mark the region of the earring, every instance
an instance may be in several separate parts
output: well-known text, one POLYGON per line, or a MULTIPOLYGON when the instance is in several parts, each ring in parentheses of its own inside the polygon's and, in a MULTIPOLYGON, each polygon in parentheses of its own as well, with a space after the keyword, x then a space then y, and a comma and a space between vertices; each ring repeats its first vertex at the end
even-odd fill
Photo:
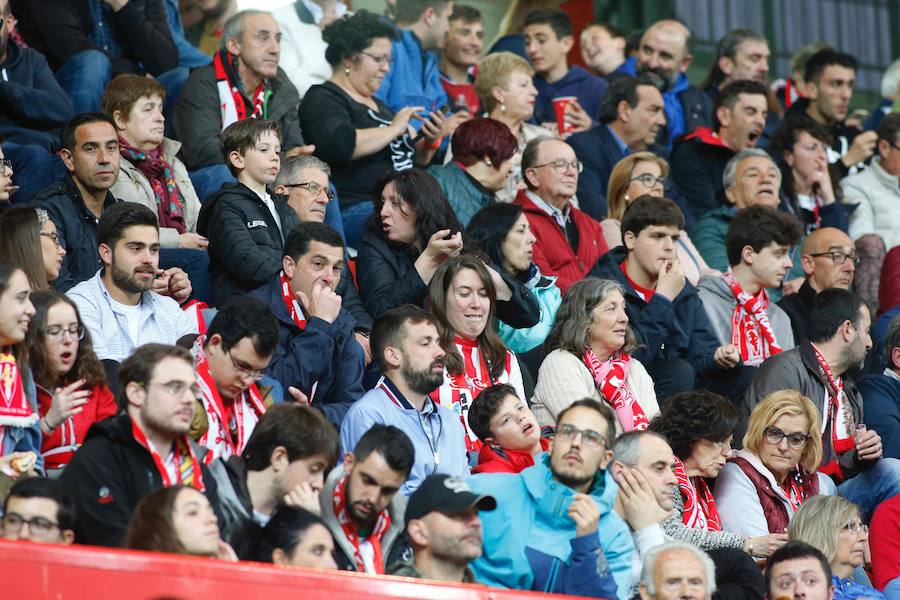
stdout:
POLYGON ((501 103, 500 106, 500 110, 502 114, 505 114, 506 110, 505 103, 501 103))
POLYGON ((346 76, 348 76, 350 75, 350 71, 349 66, 345 65, 344 72, 346 76))
POLYGON ((624 199, 626 202, 630 200, 630 199, 627 193, 624 195, 624 199))
POLYGON ((489 158, 485 158, 484 160, 486 165, 488 166, 492 166, 492 163, 490 159, 489 158))

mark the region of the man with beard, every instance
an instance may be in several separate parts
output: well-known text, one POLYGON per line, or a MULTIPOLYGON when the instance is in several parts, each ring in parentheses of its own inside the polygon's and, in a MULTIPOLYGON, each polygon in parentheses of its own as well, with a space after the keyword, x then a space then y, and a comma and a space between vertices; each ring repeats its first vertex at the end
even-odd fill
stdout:
POLYGON ((190 353, 186 349, 160 344, 147 344, 139 348, 117 370, 120 384, 117 400, 125 412, 94 425, 64 471, 60 481, 69 488, 76 505, 75 539, 78 543, 111 546, 120 545, 135 507, 144 496, 158 489, 175 485, 190 486, 206 494, 214 508, 218 506, 215 482, 203 463, 203 449, 192 442, 188 436, 199 393, 190 353))
POLYGON ((481 515, 484 525, 484 554, 471 564, 478 581, 492 586, 603 598, 627 598, 635 581, 632 560, 635 547, 628 526, 614 510, 618 489, 607 466, 612 457, 611 442, 615 435, 615 415, 608 406, 591 399, 576 400, 558 416, 556 434, 549 453, 533 466, 516 474, 488 473, 475 475, 468 481, 475 494, 489 494, 496 499, 498 509, 481 515))
POLYGON ((759 368, 742 402, 745 422, 756 405, 771 392, 786 389, 797 390, 815 403, 825 423, 822 435, 823 456, 819 471, 832 477, 838 485, 838 494, 859 505, 864 520, 868 521, 878 504, 900 492, 900 460, 884 457, 881 437, 863 424, 863 398, 853 382, 843 376, 861 364, 873 343, 869 333, 871 322, 869 310, 857 295, 845 289, 831 288, 818 293, 807 326, 808 341, 770 358, 759 368))
POLYGON ((397 493, 409 476, 415 457, 415 451, 409 437, 398 428, 388 425, 373 425, 358 441, 351 452, 346 452, 342 464, 332 470, 319 496, 321 516, 335 540, 335 561, 340 569, 384 575, 387 566, 398 562, 409 549, 402 534, 407 497, 397 493))
POLYGON ((154 280, 158 277, 159 233, 156 214, 140 204, 123 202, 112 205, 104 211, 97 226, 97 236, 102 267, 92 278, 82 282, 69 290, 68 295, 78 307, 83 324, 91 334, 94 350, 99 359, 121 362, 136 348, 148 343, 174 344, 183 336, 197 333, 186 313, 182 311, 177 302, 152 291, 154 280))
POLYGON ((379 366, 383 375, 375 387, 356 402, 347 413, 341 425, 341 445, 343 453, 351 451, 365 433, 375 424, 393 425, 407 434, 415 448, 415 461, 408 479, 402 484, 401 493, 408 495, 415 491, 427 476, 440 473, 463 478, 469 474, 464 432, 459 417, 450 410, 432 401, 428 395, 442 384, 446 352, 441 348, 437 321, 432 315, 413 305, 404 305, 381 315, 374 324, 370 339, 373 359, 379 366))

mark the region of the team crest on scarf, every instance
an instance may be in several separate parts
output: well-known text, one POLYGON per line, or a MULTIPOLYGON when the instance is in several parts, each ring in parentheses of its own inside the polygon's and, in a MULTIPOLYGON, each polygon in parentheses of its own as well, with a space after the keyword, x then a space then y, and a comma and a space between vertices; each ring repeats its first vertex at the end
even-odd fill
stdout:
POLYGON ((780 353, 782 349, 776 339, 774 331, 769 321, 766 311, 769 305, 769 298, 764 288, 755 297, 744 290, 730 269, 721 276, 737 302, 732 315, 732 343, 740 349, 741 358, 746 366, 757 366, 771 356, 780 353))
POLYGON ((14 356, 9 353, 0 353, 0 426, 27 427, 34 424, 39 418, 29 403, 23 389, 20 369, 14 356))

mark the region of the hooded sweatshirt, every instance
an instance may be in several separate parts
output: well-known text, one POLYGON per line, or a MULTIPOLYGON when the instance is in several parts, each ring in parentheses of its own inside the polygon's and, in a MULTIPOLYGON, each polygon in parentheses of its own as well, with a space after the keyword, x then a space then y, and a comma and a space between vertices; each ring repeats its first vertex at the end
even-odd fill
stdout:
POLYGON ((537 75, 532 79, 539 95, 536 99, 533 119, 535 123, 556 122, 556 116, 553 104, 553 98, 572 96, 576 97, 578 102, 591 118, 595 122, 598 116, 600 101, 608 85, 606 80, 591 73, 579 66, 573 64, 564 77, 553 83, 547 81, 542 77, 537 75))

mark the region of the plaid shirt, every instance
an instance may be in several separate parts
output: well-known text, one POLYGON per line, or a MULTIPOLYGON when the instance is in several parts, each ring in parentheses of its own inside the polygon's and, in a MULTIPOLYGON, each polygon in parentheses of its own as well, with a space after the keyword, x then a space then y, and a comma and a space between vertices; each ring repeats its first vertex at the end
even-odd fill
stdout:
POLYGON ((120 57, 124 55, 124 51, 116 37, 116 32, 112 24, 114 11, 101 0, 90 0, 89 2, 93 26, 93 30, 90 36, 93 41, 102 47, 112 56, 120 57))

